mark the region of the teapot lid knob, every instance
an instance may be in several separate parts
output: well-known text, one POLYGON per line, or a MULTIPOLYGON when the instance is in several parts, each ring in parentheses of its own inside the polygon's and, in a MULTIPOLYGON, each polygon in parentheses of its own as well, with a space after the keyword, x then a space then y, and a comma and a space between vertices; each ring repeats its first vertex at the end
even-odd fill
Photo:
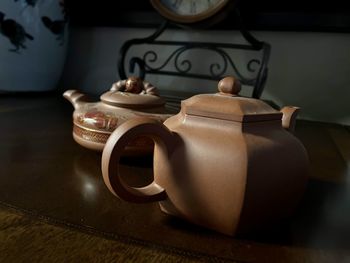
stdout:
POLYGON ((225 95, 237 96, 241 89, 241 84, 239 80, 231 76, 227 77, 226 77, 220 80, 218 84, 218 89, 220 93, 220 94, 225 95))
POLYGON ((125 92, 128 92, 138 94, 143 90, 143 80, 141 78, 132 76, 128 78, 125 83, 125 92))

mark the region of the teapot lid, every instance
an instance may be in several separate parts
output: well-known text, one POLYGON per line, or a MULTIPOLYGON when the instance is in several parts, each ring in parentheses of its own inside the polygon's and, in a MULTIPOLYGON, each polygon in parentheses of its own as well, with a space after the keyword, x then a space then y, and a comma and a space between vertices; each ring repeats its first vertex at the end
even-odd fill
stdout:
POLYGON ((185 114, 220 119, 241 122, 252 122, 274 120, 282 120, 282 113, 274 109, 266 103, 261 100, 239 96, 238 94, 241 89, 241 85, 240 82, 232 77, 226 77, 218 82, 218 87, 219 93, 213 94, 203 94, 194 96, 182 102, 182 110, 185 114))
POLYGON ((130 77, 126 80, 121 80, 113 84, 111 89, 105 93, 100 96, 101 101, 109 105, 118 107, 138 109, 143 108, 150 108, 163 106, 166 102, 159 95, 157 90, 154 86, 147 82, 143 81, 139 78, 135 77, 130 77))

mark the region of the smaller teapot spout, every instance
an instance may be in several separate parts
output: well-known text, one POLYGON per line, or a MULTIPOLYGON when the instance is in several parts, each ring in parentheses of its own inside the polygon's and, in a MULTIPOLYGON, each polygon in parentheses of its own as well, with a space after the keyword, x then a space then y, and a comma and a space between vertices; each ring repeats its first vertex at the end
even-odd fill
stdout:
POLYGON ((77 109, 83 105, 87 102, 88 102, 87 96, 84 94, 83 94, 76 90, 68 90, 64 92, 63 97, 70 101, 74 108, 77 109))
POLYGON ((294 132, 296 120, 297 115, 300 109, 299 107, 289 106, 285 106, 287 107, 284 107, 280 110, 283 114, 282 120, 282 124, 283 128, 284 128, 292 133, 294 132))

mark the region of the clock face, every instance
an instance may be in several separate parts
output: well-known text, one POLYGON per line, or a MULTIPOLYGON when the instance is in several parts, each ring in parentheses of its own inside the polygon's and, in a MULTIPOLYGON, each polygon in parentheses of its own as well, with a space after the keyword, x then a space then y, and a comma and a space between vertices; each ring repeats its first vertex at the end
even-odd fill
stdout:
POLYGON ((214 15, 225 8, 225 5, 231 0, 151 0, 152 4, 160 14, 173 21, 183 23, 191 23, 198 22, 202 20, 206 19, 214 15))

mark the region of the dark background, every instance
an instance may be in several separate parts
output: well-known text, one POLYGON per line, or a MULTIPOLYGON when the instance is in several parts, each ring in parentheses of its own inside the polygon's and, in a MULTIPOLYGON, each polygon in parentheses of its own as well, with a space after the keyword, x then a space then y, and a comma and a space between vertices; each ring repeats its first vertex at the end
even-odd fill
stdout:
MULTIPOLYGON (((313 0, 274 1, 270 0, 265 1, 259 0, 241 0, 237 5, 248 29, 257 30, 308 31, 341 32, 350 32, 350 10, 347 6, 346 1, 338 0, 327 1, 313 0)), ((116 0, 112 1, 108 0, 89 1, 77 0, 66 0, 67 13, 69 13, 72 25, 85 26, 102 26, 125 27, 155 27, 162 21, 162 17, 155 11, 148 0, 116 0)), ((215 29, 237 29, 237 24, 233 15, 229 15, 224 21, 215 26, 215 29)))

